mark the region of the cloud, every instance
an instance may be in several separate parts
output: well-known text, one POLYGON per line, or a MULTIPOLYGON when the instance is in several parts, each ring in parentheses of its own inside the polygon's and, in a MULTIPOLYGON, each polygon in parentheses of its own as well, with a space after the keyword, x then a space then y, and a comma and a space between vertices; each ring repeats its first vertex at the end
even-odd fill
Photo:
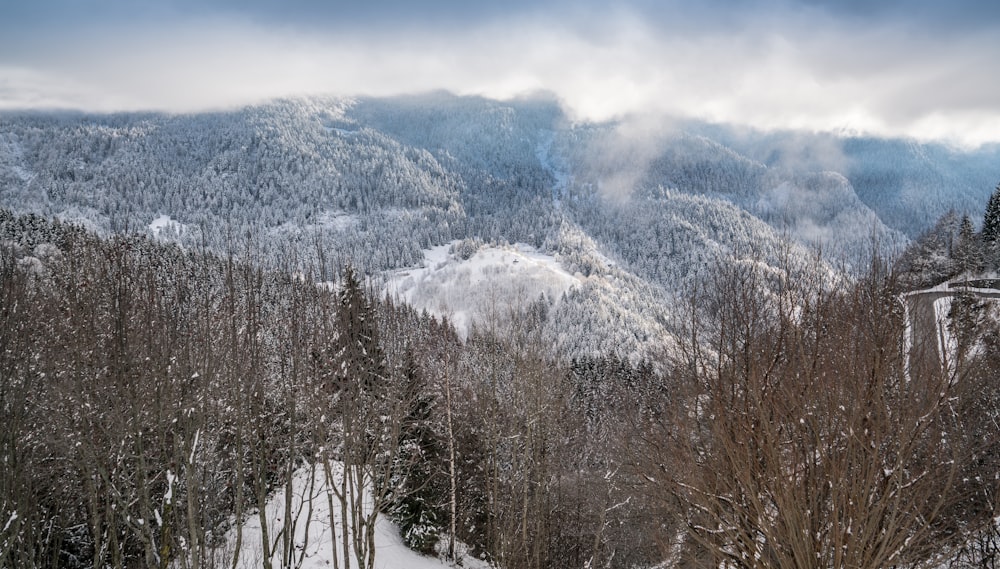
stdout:
POLYGON ((186 0, 155 4, 105 0, 91 14, 77 7, 55 18, 29 7, 14 8, 0 25, 0 107, 69 107, 100 111, 150 109, 188 111, 241 105, 281 96, 322 93, 387 95, 436 89, 503 98, 538 90, 554 91, 575 119, 599 120, 638 115, 690 117, 770 129, 845 130, 952 140, 967 144, 1000 139, 1000 79, 988 72, 1000 47, 996 10, 985 6, 983 18, 953 16, 933 1, 878 3, 818 1, 795 3, 776 0, 706 2, 693 9, 679 2, 639 0, 615 8, 594 2, 507 3, 466 3, 448 0, 430 4, 383 0, 372 3, 292 1, 282 4, 255 0, 242 4, 227 0, 209 5, 186 0))

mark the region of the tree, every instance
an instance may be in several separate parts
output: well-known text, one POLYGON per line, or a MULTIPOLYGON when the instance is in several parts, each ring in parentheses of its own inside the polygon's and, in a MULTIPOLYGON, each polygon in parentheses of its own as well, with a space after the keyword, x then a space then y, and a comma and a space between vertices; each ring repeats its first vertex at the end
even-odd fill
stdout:
POLYGON ((405 456, 417 434, 414 430, 419 419, 427 411, 421 402, 420 379, 415 366, 409 366, 407 381, 390 381, 385 353, 382 345, 375 307, 364 290, 354 270, 349 266, 345 271, 335 315, 338 324, 333 363, 335 378, 333 399, 339 422, 339 456, 344 466, 338 484, 332 484, 334 478, 329 460, 325 461, 328 483, 341 504, 342 528, 350 528, 342 534, 342 550, 345 561, 353 558, 359 568, 370 569, 374 568, 376 523, 379 514, 389 511, 392 505, 402 503, 413 487, 407 487, 408 469, 414 467, 423 456, 405 456))
POLYGON ((407 349, 404 354, 401 382, 403 386, 403 398, 408 407, 399 436, 398 446, 387 491, 390 495, 389 512, 399 525, 404 542, 411 548, 424 553, 431 553, 437 542, 440 531, 446 517, 443 505, 448 500, 441 467, 445 461, 443 445, 432 418, 434 400, 426 394, 426 381, 411 349, 407 349))
POLYGON ((999 184, 989 198, 984 215, 982 231, 981 236, 983 243, 985 261, 989 269, 995 270, 1000 267, 1000 186, 999 184))
POLYGON ((897 270, 900 274, 901 283, 910 288, 920 288, 936 285, 955 274, 955 253, 957 236, 961 223, 956 211, 952 210, 947 212, 928 230, 910 244, 897 261, 897 270))
POLYGON ((651 495, 677 514, 686 531, 691 560, 710 567, 834 567, 871 568, 928 564, 991 523, 990 507, 980 511, 968 505, 995 484, 988 468, 977 476, 964 475, 986 450, 996 450, 996 434, 972 441, 961 436, 980 419, 960 414, 956 402, 967 381, 964 367, 940 365, 933 345, 910 345, 904 340, 905 314, 890 275, 877 263, 871 273, 848 291, 780 282, 776 289, 754 265, 722 268, 712 296, 699 302, 707 311, 694 319, 683 355, 670 363, 675 393, 682 403, 643 418, 637 430, 635 464, 651 495))
POLYGON ((982 269, 983 261, 982 243, 980 237, 975 231, 969 215, 965 213, 960 220, 957 243, 954 249, 954 258, 957 271, 964 274, 977 273, 982 269))
POLYGON ((988 245, 993 246, 1000 237, 1000 186, 999 184, 989 198, 984 215, 982 234, 983 239, 988 245))
POLYGON ((341 366, 338 372, 338 389, 350 388, 352 383, 359 389, 358 394, 378 398, 379 388, 384 388, 386 381, 386 364, 384 352, 381 345, 377 323, 372 305, 353 267, 347 266, 344 271, 342 286, 339 294, 336 314, 338 326, 338 335, 336 343, 336 359, 341 366))

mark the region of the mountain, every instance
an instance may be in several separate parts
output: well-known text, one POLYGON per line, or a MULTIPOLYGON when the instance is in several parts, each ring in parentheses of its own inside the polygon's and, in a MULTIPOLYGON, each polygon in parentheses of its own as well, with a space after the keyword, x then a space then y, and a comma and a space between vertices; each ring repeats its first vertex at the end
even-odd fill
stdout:
MULTIPOLYGON (((349 262, 372 276, 424 265, 426 250, 470 239, 501 249, 518 243, 557 260, 559 269, 581 278, 555 298, 548 297, 552 341, 575 352, 596 352, 615 345, 624 352, 660 349, 650 338, 662 338, 683 295, 698 284, 714 261, 754 260, 775 268, 814 265, 817 250, 825 260, 848 270, 874 246, 896 252, 950 207, 974 211, 1000 176, 1000 148, 964 151, 906 141, 795 133, 758 133, 699 123, 672 124, 662 128, 635 120, 604 124, 573 124, 552 98, 544 96, 507 101, 431 93, 390 98, 281 100, 233 111, 186 115, 141 114, 9 113, 0 116, 0 206, 79 222, 99 232, 141 231, 187 247, 231 251, 247 246, 248 236, 267 258, 284 258, 292 249, 305 261, 321 250, 325 272, 349 262)), ((545 291, 528 286, 518 299, 523 309, 545 291)), ((456 308, 437 303, 443 315, 456 308)))
POLYGON ((0 116, 0 567, 309 566, 676 567, 757 558, 781 566, 984 565, 997 542, 995 481, 1000 470, 1000 352, 994 291, 970 291, 967 285, 996 286, 996 211, 978 233, 974 219, 944 214, 929 231, 920 217, 965 204, 980 211, 992 176, 989 148, 964 151, 906 141, 879 141, 803 133, 753 133, 707 124, 573 124, 545 97, 504 102, 436 93, 390 99, 304 99, 203 115, 13 113, 0 116), (950 180, 956 192, 928 186, 925 212, 913 198, 923 186, 950 180), (894 266, 878 253, 909 245, 894 266), (952 279, 959 287, 904 292, 952 279), (922 170, 902 166, 924 155, 922 170))

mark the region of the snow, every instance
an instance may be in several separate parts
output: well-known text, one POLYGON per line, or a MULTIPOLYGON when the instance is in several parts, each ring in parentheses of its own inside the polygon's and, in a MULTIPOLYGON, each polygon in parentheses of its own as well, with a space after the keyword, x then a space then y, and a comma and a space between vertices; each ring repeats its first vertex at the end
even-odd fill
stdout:
POLYGON ((178 221, 174 220, 168 215, 161 214, 154 219, 148 226, 149 231, 155 236, 159 236, 164 231, 175 233, 177 235, 183 234, 186 230, 186 226, 178 221))
POLYGON ((335 210, 331 211, 327 210, 320 214, 317 225, 327 227, 339 231, 345 231, 357 225, 359 219, 357 215, 350 214, 342 210, 335 210))
POLYGON ((555 131, 543 131, 542 136, 536 148, 536 156, 540 163, 543 169, 550 173, 555 179, 552 190, 553 202, 557 210, 561 205, 561 197, 566 194, 570 181, 570 177, 564 165, 552 155, 552 147, 555 135, 555 131))
POLYGON ((350 138, 355 136, 359 134, 360 130, 351 130, 340 128, 328 126, 324 125, 323 129, 324 128, 328 133, 337 135, 344 138, 350 138))
MULTIPOLYGON (((288 528, 293 532, 294 555, 297 560, 301 558, 301 569, 329 568, 333 566, 336 554, 338 567, 348 567, 343 561, 341 514, 339 501, 333 497, 334 510, 330 512, 325 476, 322 466, 317 465, 315 469, 304 465, 294 473, 291 486, 293 516, 285 520, 285 488, 280 488, 270 497, 265 508, 269 541, 277 544, 276 551, 272 557, 275 567, 281 567, 282 541, 278 532, 288 528)), ((407 548, 403 542, 396 525, 380 515, 376 525, 375 548, 375 568, 380 569, 446 569, 452 566, 436 558, 422 555, 407 548)), ((259 512, 251 512, 242 525, 242 541, 236 568, 256 568, 262 565, 262 535, 259 512)), ((234 527, 225 534, 224 545, 214 551, 219 561, 231 562, 235 551, 236 531, 234 527)), ((465 557, 457 561, 459 566, 472 569, 489 569, 488 564, 470 557, 465 557)), ((342 464, 331 462, 335 485, 342 474, 342 464)), ((356 561, 352 557, 350 567, 356 567, 356 561)))
POLYGON ((176 475, 173 474, 171 470, 168 470, 166 475, 167 479, 167 489, 164 495, 164 503, 168 504, 172 503, 173 493, 173 487, 177 479, 176 475))
POLYGON ((24 167, 20 165, 16 165, 11 168, 11 170, 22 182, 29 183, 37 176, 24 167))
POLYGON ((0 134, 0 167, 1 172, 5 168, 24 184, 30 183, 37 175, 28 169, 24 159, 24 152, 21 144, 15 135, 11 134, 0 134))
POLYGON ((949 315, 952 306, 953 296, 943 296, 934 300, 933 305, 938 334, 938 354, 942 361, 947 362, 949 374, 955 371, 956 364, 953 357, 958 351, 958 347, 957 340, 952 333, 948 325, 949 321, 949 315))
POLYGON ((0 530, 0 533, 5 533, 18 518, 17 511, 13 511, 10 516, 10 517, 2 530, 0 530))
POLYGON ((468 259, 464 260, 449 252, 456 242, 425 250, 423 266, 389 273, 386 290, 420 310, 425 310, 439 317, 447 316, 460 336, 465 338, 473 324, 486 322, 493 316, 505 317, 512 308, 522 307, 544 295, 547 299, 558 301, 565 292, 584 281, 584 277, 568 273, 554 257, 539 252, 529 245, 521 244, 510 246, 484 246, 468 259))
POLYGON ((358 225, 360 217, 355 214, 351 214, 343 210, 323 210, 316 215, 311 223, 302 223, 290 220, 268 230, 272 236, 309 234, 317 232, 323 233, 328 231, 339 232, 345 232, 358 225))
MULTIPOLYGON (((199 440, 201 433, 201 429, 196 429, 195 435, 190 454, 188 461, 189 464, 194 464, 194 460, 199 442, 199 440)), ((196 373, 193 377, 197 377, 196 373)))

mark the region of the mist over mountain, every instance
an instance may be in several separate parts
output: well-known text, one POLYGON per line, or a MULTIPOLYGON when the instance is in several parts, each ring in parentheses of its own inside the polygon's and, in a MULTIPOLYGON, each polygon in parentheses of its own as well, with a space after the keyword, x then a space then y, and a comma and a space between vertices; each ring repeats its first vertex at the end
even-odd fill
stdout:
MULTIPOLYGON (((543 94, 506 102, 436 92, 388 98, 317 98, 282 100, 229 112, 172 115, 148 113, 96 114, 27 112, 0 114, 0 204, 7 208, 79 222, 99 232, 140 231, 187 246, 233 251, 249 236, 272 257, 289 250, 322 251, 331 267, 351 264, 372 275, 422 265, 425 250, 465 239, 487 247, 523 243, 546 255, 580 281, 558 298, 547 298, 553 309, 548 334, 578 353, 616 347, 622 352, 650 349, 650 338, 661 337, 680 296, 704 277, 704 268, 718 261, 752 260, 776 267, 785 262, 807 267, 816 257, 849 271, 875 247, 898 252, 950 208, 976 214, 1000 174, 1000 146, 963 150, 935 144, 797 132, 759 132, 693 122, 660 123, 639 118, 600 124, 570 122, 555 99, 543 94), (615 332, 603 340, 593 336, 608 309, 617 314, 615 332)), ((540 291, 526 290, 522 302, 531 303, 540 291)))

